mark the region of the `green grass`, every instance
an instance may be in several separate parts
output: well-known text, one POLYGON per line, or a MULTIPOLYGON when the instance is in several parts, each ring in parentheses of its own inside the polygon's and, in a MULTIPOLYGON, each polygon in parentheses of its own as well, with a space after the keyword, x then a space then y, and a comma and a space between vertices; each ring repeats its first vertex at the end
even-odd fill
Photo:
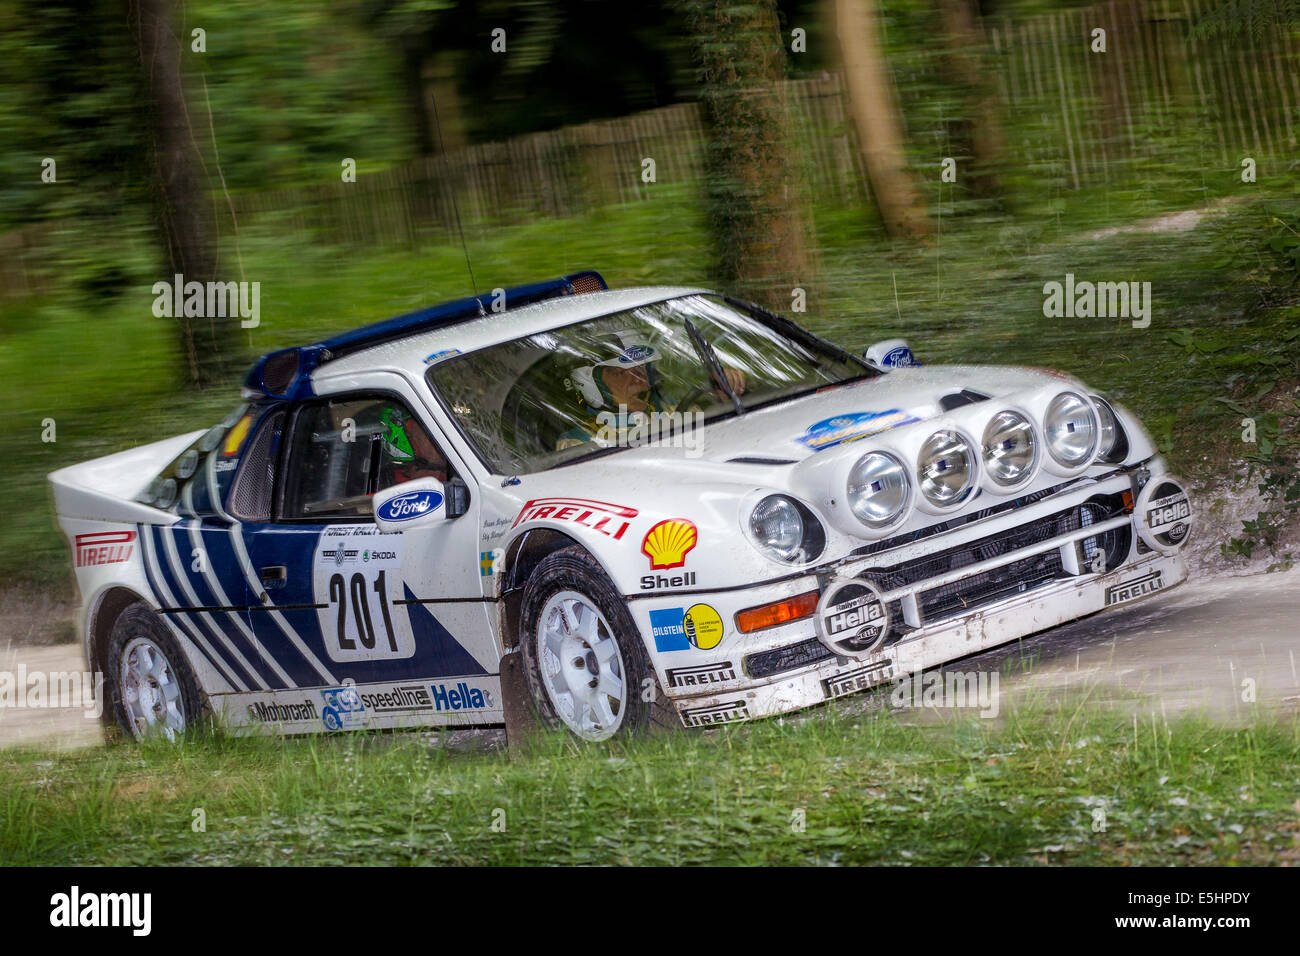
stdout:
POLYGON ((422 734, 405 733, 282 740, 217 737, 190 741, 180 748, 119 746, 51 756, 13 750, 0 755, 0 862, 10 865, 347 864, 776 864, 1119 864, 1142 865, 1269 864, 1300 861, 1300 722, 1293 718, 1232 729, 1190 718, 1171 722, 1061 704, 1011 711, 998 722, 964 719, 945 725, 913 726, 891 713, 851 716, 827 707, 798 720, 772 721, 710 733, 677 733, 611 746, 584 747, 552 735, 536 740, 522 752, 449 752, 422 734), (207 831, 195 831, 196 810, 201 810, 207 831))
MULTIPOLYGON (((1182 193, 1162 198, 1146 189, 1115 187, 1054 194, 1013 218, 976 214, 945 218, 938 239, 926 245, 889 243, 862 210, 816 207, 818 273, 807 281, 809 312, 795 316, 853 349, 898 334, 908 337, 921 360, 1038 365, 1061 368, 1110 393, 1142 417, 1176 468, 1198 477, 1234 472, 1258 449, 1240 443, 1240 414, 1224 398, 1262 416, 1262 428, 1277 439, 1286 412, 1277 399, 1300 379, 1296 277, 1266 248, 1279 218, 1295 227, 1300 221, 1300 198, 1265 186, 1191 232, 1087 238, 1087 229, 1169 211, 1182 193), (1046 319, 1042 314, 1043 284, 1069 272, 1081 279, 1151 281, 1155 305, 1150 329, 1136 330, 1124 319, 1046 319)), ((43 586, 70 584, 66 546, 55 530, 44 475, 57 467, 213 423, 237 400, 234 386, 198 394, 180 388, 175 334, 170 320, 154 318, 146 256, 137 240, 123 254, 136 281, 117 297, 91 301, 77 291, 0 305, 0 432, 6 453, 0 468, 0 578, 43 586), (57 442, 40 441, 45 419, 56 421, 57 442)), ((289 235, 269 221, 243 225, 238 253, 246 278, 262 282, 261 327, 243 334, 236 370, 257 354, 464 294, 470 289, 462 250, 456 243, 418 253, 391 249, 345 250, 289 235)), ((708 284, 709 240, 702 209, 688 188, 663 187, 651 201, 598 209, 584 215, 506 227, 468 226, 468 239, 480 290, 594 266, 616 287, 653 282, 708 284)))

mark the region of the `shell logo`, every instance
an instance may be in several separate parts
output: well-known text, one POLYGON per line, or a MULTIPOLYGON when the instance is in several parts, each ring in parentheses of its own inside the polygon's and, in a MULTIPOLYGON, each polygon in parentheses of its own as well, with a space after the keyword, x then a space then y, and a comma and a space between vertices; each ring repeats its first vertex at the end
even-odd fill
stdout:
POLYGON ((662 570, 682 567, 685 563, 686 555, 698 543, 698 532, 696 525, 689 520, 676 518, 660 521, 649 530, 644 538, 641 551, 649 558, 651 570, 662 570))

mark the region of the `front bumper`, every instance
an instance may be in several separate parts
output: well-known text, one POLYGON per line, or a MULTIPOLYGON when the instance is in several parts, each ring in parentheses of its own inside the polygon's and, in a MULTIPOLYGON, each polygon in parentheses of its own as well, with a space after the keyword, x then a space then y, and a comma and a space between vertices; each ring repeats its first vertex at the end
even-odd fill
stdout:
POLYGON ((1135 489, 1131 472, 1113 472, 1007 513, 879 554, 843 562, 830 574, 810 575, 750 589, 683 596, 673 603, 693 606, 673 611, 689 618, 697 606, 716 612, 730 630, 715 648, 664 649, 654 626, 664 620, 663 602, 637 602, 661 684, 686 726, 710 726, 791 712, 894 680, 1180 584, 1188 574, 1180 555, 1153 550, 1140 540, 1131 497, 1127 509, 1114 504, 1135 489), (832 654, 818 638, 813 617, 749 634, 734 631, 735 611, 825 587, 831 580, 860 577, 873 581, 890 610, 891 635, 880 648, 857 657, 832 654), (1104 552, 1105 565, 1093 558, 1104 552))
POLYGON ((1155 554, 1118 570, 1044 585, 1023 596, 991 604, 963 616, 919 629, 863 659, 832 659, 788 675, 733 691, 674 700, 685 726, 706 726, 786 713, 861 691, 1034 633, 1179 584, 1186 579, 1186 569, 1180 556, 1155 554))

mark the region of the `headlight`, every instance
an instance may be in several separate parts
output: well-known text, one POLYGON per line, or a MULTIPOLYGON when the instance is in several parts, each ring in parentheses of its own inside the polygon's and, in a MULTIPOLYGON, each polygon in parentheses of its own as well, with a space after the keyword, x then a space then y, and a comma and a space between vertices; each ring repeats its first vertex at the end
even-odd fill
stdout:
POLYGON ((1015 485, 1024 479, 1033 468, 1037 454, 1031 423, 1023 416, 1013 411, 1002 411, 991 420, 985 430, 983 438, 983 454, 985 467, 989 475, 997 484, 1006 486, 1015 485))
POLYGON ((167 478, 162 483, 154 502, 154 507, 164 510, 168 509, 176 502, 178 489, 176 480, 172 478, 167 478))
POLYGON ((1047 446, 1052 456, 1060 465, 1071 468, 1084 464, 1094 456, 1100 431, 1097 414, 1092 405, 1078 394, 1066 392, 1056 396, 1049 405, 1044 423, 1047 446))
POLYGON ((219 424, 211 427, 200 439, 198 445, 198 449, 202 454, 206 454, 210 452, 218 446, 228 429, 224 424, 219 424))
POLYGON ((931 503, 941 506, 950 505, 962 500, 973 484, 974 469, 970 447, 966 440, 954 431, 939 431, 930 436, 921 448, 918 464, 919 489, 931 503))
POLYGON ((163 487, 163 479, 160 477, 154 478, 144 491, 138 496, 138 500, 147 505, 155 505, 161 494, 163 487))
POLYGON ((751 513, 749 520, 750 531, 759 549, 779 561, 790 563, 803 563, 816 559, 825 548, 825 533, 816 517, 803 505, 783 495, 770 495, 760 500, 751 513))
POLYGON ((893 523, 900 515, 907 504, 910 484, 906 470, 903 465, 890 455, 878 452, 871 452, 861 457, 850 471, 847 482, 847 498, 851 511, 863 523, 872 528, 881 528, 893 523))
POLYGON ((191 448, 186 451, 178 460, 176 466, 176 475, 180 480, 185 480, 191 477, 196 470, 199 462, 199 454, 197 449, 191 448))
POLYGON ((1109 463, 1117 463, 1123 461, 1128 455, 1128 439, 1113 410, 1107 402, 1094 395, 1092 401, 1100 422, 1100 442, 1097 454, 1099 460, 1109 463))

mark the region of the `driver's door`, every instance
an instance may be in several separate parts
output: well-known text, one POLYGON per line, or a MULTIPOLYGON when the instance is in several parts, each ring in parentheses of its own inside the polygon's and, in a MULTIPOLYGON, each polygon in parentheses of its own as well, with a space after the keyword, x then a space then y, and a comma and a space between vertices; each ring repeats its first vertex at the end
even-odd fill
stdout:
POLYGON ((250 623, 259 639, 291 655, 295 651, 319 677, 316 686, 418 682, 387 698, 397 710, 438 710, 437 691, 427 682, 440 677, 485 675, 497 669, 490 642, 482 643, 486 614, 477 579, 456 570, 477 567, 477 515, 471 513, 405 532, 380 532, 372 517, 374 493, 415 478, 432 477, 445 482, 455 471, 406 402, 394 394, 358 393, 303 402, 291 412, 278 474, 272 521, 245 529, 244 538, 260 593, 249 595, 250 623))

